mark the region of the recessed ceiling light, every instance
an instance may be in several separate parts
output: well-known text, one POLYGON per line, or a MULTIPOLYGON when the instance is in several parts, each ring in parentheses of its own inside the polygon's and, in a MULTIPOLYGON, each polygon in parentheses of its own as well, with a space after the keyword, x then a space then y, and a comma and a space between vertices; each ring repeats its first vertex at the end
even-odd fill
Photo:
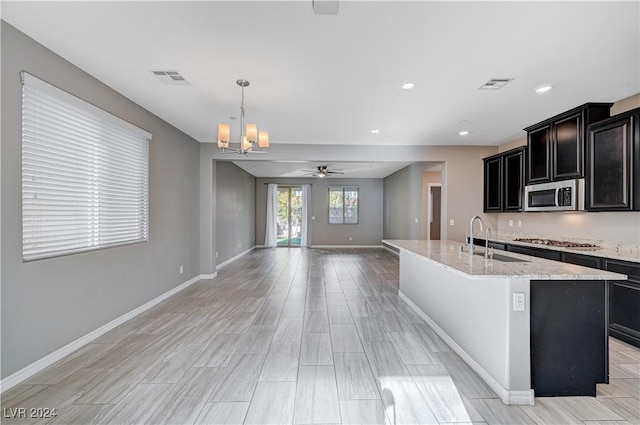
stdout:
POLYGON ((409 90, 414 88, 415 84, 412 82, 407 82, 403 84, 402 84, 401 88, 405 90, 409 90))
POLYGON ((469 133, 469 131, 467 130, 461 130, 460 132, 459 130, 459 135, 462 136, 468 135, 469 133))
POLYGON ((369 132, 372 134, 378 134, 381 132, 377 129, 373 129, 369 132))
POLYGON ((554 86, 551 84, 543 84, 545 85, 538 86, 535 90, 537 94, 542 94, 547 92, 551 90, 554 86))

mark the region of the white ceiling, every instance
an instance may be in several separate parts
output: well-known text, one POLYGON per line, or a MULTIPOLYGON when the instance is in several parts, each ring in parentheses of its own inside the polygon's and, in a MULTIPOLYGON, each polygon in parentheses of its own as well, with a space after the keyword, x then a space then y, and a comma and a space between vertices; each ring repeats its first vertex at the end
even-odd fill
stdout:
MULTIPOLYGON (((272 144, 405 145, 499 145, 524 135, 522 128, 586 102, 613 102, 640 92, 640 2, 523 2, 341 1, 337 16, 318 16, 313 13, 311 0, 304 1, 86 2, 1 2, 2 18, 47 47, 202 143, 215 141, 218 121, 232 123, 232 136, 239 134, 238 122, 228 118, 239 115, 240 89, 234 82, 241 77, 252 82, 246 90, 246 120, 270 132, 272 144), (150 73, 155 69, 178 70, 191 84, 187 86, 165 86, 150 73), (501 90, 477 90, 489 78, 515 78, 501 90), (534 87, 550 82, 556 87, 546 95, 535 95, 534 87), (405 92, 399 86, 406 81, 415 82, 415 89, 405 92), (457 135, 462 126, 470 130, 468 137, 457 135), (369 132, 373 128, 381 130, 377 136, 369 132)), ((278 167, 261 160, 255 167, 278 167)))
MULTIPOLYGON (((262 161, 244 160, 242 161, 232 161, 238 166, 256 177, 279 177, 302 178, 314 177, 318 166, 327 166, 328 171, 342 172, 328 177, 345 178, 383 178, 411 164, 407 162, 343 162, 291 161, 262 161)), ((433 165, 432 171, 439 171, 438 163, 433 165)))

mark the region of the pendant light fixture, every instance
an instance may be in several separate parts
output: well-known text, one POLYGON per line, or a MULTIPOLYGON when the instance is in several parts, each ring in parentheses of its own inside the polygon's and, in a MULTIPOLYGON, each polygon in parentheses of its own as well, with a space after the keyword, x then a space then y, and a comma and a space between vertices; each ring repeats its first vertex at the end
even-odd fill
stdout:
POLYGON ((242 79, 238 79, 235 83, 241 87, 240 126, 241 130, 240 133, 239 147, 232 147, 230 139, 231 133, 229 124, 224 123, 218 124, 218 147, 225 153, 236 153, 245 155, 249 153, 266 153, 269 146, 269 134, 265 131, 258 131, 257 124, 244 124, 245 113, 244 104, 244 88, 250 85, 249 81, 242 79), (261 150, 253 150, 257 146, 261 150))

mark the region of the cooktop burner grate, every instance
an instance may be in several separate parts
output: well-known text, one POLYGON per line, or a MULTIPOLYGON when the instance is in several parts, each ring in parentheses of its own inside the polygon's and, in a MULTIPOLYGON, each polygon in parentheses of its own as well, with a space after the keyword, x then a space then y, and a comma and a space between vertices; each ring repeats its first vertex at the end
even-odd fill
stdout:
POLYGON ((560 247, 571 248, 575 248, 594 249, 601 248, 597 245, 593 244, 576 242, 537 238, 517 238, 513 241, 521 242, 551 246, 560 247))

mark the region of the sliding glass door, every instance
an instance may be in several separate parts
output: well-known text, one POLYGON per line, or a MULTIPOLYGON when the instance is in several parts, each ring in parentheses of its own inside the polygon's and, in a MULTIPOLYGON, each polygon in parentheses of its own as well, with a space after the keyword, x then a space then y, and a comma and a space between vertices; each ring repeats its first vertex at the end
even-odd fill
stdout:
POLYGON ((295 246, 299 247, 301 243, 303 220, 302 208, 303 202, 303 192, 302 187, 286 187, 278 186, 277 236, 277 246, 295 246))

